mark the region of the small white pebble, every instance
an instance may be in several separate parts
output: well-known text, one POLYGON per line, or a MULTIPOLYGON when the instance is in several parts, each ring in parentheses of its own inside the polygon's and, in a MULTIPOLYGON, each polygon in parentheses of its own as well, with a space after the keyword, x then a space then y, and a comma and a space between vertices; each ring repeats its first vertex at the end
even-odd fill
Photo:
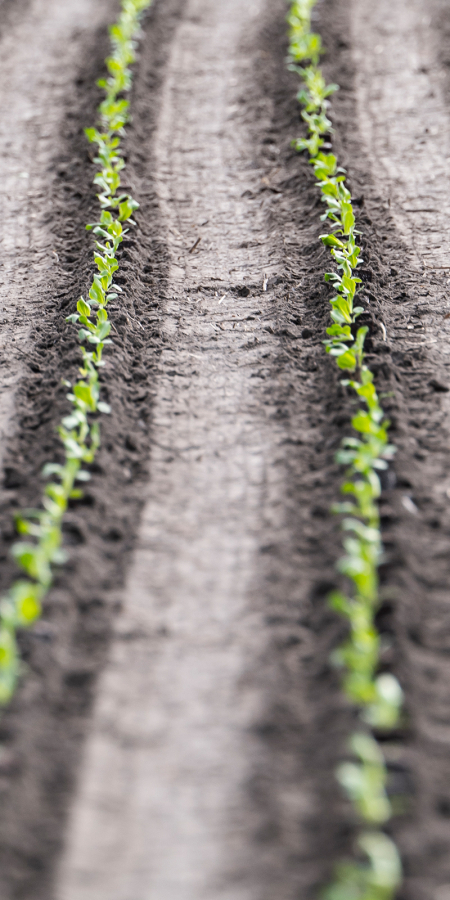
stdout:
POLYGON ((411 497, 407 495, 402 495, 402 504, 405 509, 410 513, 414 515, 417 515, 419 511, 418 508, 411 498, 411 497))

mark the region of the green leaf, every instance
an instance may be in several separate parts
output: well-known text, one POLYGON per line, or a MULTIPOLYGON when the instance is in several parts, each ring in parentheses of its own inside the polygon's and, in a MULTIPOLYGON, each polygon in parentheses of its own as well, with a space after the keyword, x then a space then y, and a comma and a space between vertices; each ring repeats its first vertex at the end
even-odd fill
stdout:
POLYGON ((360 411, 357 415, 352 418, 352 425, 354 429, 364 434, 370 434, 374 429, 374 424, 370 415, 366 412, 360 411))
POLYGON ((350 611, 350 601, 341 591, 335 591, 330 594, 328 598, 328 602, 331 608, 342 615, 348 616, 350 611))
POLYGON ((83 492, 82 490, 78 488, 74 488, 70 493, 70 499, 81 499, 83 496, 83 492))
POLYGON ((356 359, 355 355, 352 350, 347 350, 346 352, 338 356, 337 361, 338 367, 343 370, 355 371, 356 365, 356 359))
POLYGON ((91 143, 98 142, 99 134, 96 128, 92 127, 88 127, 90 128, 85 128, 85 134, 88 139, 91 143))
POLYGON ((96 334, 97 338, 102 342, 108 336, 111 330, 111 323, 108 321, 102 323, 98 328, 97 326, 96 334))
POLYGON ((86 482, 90 480, 91 480, 91 474, 90 472, 86 470, 81 469, 77 472, 76 477, 76 481, 86 482))
POLYGON ((15 637, 11 630, 2 627, 0 633, 0 670, 1 674, 0 691, 0 702, 2 705, 9 700, 15 685, 17 673, 17 647, 15 637), (10 682, 8 676, 12 676, 10 682))
POLYGON ((352 322, 352 309, 351 302, 346 297, 338 296, 330 301, 333 308, 332 317, 336 322, 340 323, 351 324, 352 322))
POLYGON ((22 627, 28 626, 34 622, 41 614, 41 606, 40 602, 43 592, 41 586, 33 582, 21 580, 15 582, 11 589, 10 595, 15 607, 16 617, 17 624, 22 627))
POLYGON ((61 475, 64 470, 62 465, 55 463, 47 463, 43 468, 41 473, 43 478, 47 478, 53 475, 61 475))
POLYGON ((351 202, 341 204, 341 215, 343 228, 346 235, 350 234, 353 228, 355 223, 355 219, 351 202))
POLYGON ((96 406, 96 399, 93 393, 92 386, 84 382, 80 382, 75 385, 73 390, 76 397, 80 401, 85 404, 93 411, 95 410, 96 406))
POLYGON ((96 301, 99 305, 103 305, 105 298, 105 293, 98 281, 95 279, 89 291, 89 296, 91 300, 96 301))
POLYGON ((91 309, 88 303, 85 302, 83 298, 80 298, 77 303, 77 310, 81 315, 86 317, 90 316, 91 312, 91 309))
POLYGON ((139 208, 139 204, 130 197, 128 197, 125 201, 119 204, 119 219, 121 222, 125 221, 130 218, 134 211, 139 208))
POLYGON ((352 335, 350 326, 344 326, 337 324, 335 324, 326 329, 326 333, 331 336, 335 336, 341 340, 352 340, 352 335))
POLYGON ((19 566, 24 569, 31 578, 39 579, 40 571, 41 567, 40 562, 41 552, 38 545, 31 544, 24 542, 14 544, 11 551, 19 566))
POLYGON ((326 235, 320 235, 320 239, 324 245, 334 247, 344 248, 345 244, 341 241, 333 234, 328 234, 326 235))

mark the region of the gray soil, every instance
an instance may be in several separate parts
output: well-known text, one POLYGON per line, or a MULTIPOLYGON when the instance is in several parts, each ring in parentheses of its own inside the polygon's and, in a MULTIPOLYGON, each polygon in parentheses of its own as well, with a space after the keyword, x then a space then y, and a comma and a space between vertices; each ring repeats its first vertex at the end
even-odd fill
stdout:
MULTIPOLYGON (((289 141, 300 131, 295 78, 286 72, 285 0, 156 0, 146 22, 132 97, 134 119, 127 136, 127 181, 142 205, 122 252, 123 304, 113 310, 115 335, 102 385, 114 413, 102 422, 103 446, 84 500, 70 509, 65 532, 71 563, 60 573, 40 623, 20 640, 28 674, 0 725, 0 896, 13 900, 307 900, 329 879, 335 861, 351 851, 355 821, 333 778, 354 721, 329 662, 330 651, 342 638, 343 626, 326 608, 340 546, 337 523, 329 513, 343 476, 332 461, 353 409, 321 344, 328 319, 327 288, 321 283, 328 259, 319 242, 321 207, 307 161, 293 152, 289 141)), ((382 510, 386 556, 379 623, 386 645, 382 665, 398 674, 406 691, 405 725, 385 743, 392 794, 402 794, 404 811, 391 824, 406 864, 401 900, 450 900, 450 708, 447 685, 450 524, 450 465, 448 461, 447 271, 446 201, 450 18, 445 3, 321 0, 315 16, 328 50, 326 73, 342 87, 334 102, 335 146, 349 173, 364 238, 365 320, 370 328, 368 350, 400 452, 385 480, 382 510)), ((2 585, 11 579, 12 511, 39 501, 41 464, 59 453, 54 430, 66 403, 60 378, 74 375, 79 353, 64 318, 90 281, 90 239, 82 228, 96 209, 83 127, 95 121, 96 80, 107 50, 105 25, 117 12, 114 3, 11 2, 0 4, 0 151, 3 165, 2 342, 0 423, 4 464, 0 549, 2 585)))
POLYGON ((440 2, 353 3, 351 7, 331 0, 321 8, 334 14, 333 24, 324 24, 324 38, 331 51, 327 66, 327 74, 343 86, 335 104, 338 148, 349 169, 353 190, 359 201, 367 264, 364 277, 372 310, 388 332, 381 364, 374 358, 380 386, 394 391, 394 398, 384 402, 392 420, 392 436, 399 449, 395 463, 396 487, 385 492, 382 508, 386 562, 383 568, 386 602, 380 613, 380 624, 391 644, 385 664, 395 667, 405 689, 408 723, 400 742, 387 749, 398 791, 410 795, 407 815, 394 822, 393 830, 403 853, 406 878, 400 896, 412 900, 446 900, 450 895, 450 793, 450 710, 448 682, 450 552, 449 359, 447 322, 449 271, 447 215, 449 110, 448 73, 450 21, 448 4, 440 2), (347 128, 351 120, 360 123, 357 133, 347 128))
MULTIPOLYGON (((262 2, 244 5, 238 0, 213 5, 207 0, 191 0, 185 7, 171 47, 154 144, 154 172, 171 260, 163 326, 164 342, 153 409, 153 445, 149 481, 136 548, 127 576, 123 614, 118 618, 108 664, 101 679, 57 894, 67 900, 93 897, 115 900, 144 895, 149 898, 243 898, 292 895, 291 878, 283 874, 282 860, 289 846, 269 849, 262 886, 257 870, 264 854, 254 848, 255 833, 264 828, 264 819, 246 795, 263 752, 254 731, 265 714, 268 684, 262 663, 270 638, 260 574, 260 549, 270 542, 268 526, 282 533, 286 527, 287 477, 283 447, 288 436, 284 419, 275 417, 275 397, 262 401, 261 386, 277 359, 276 292, 283 266, 277 236, 269 234, 265 206, 257 200, 263 172, 255 162, 242 94, 251 60, 241 38, 253 32, 265 8, 262 2)), ((290 832, 296 826, 297 853, 307 844, 305 818, 312 800, 301 781, 275 790, 290 832)), ((297 703, 303 702, 304 685, 299 685, 297 703)))
MULTIPOLYGON (((107 665, 100 681, 56 896, 70 900, 85 898, 214 898, 292 897, 309 876, 299 861, 309 853, 308 820, 314 803, 299 754, 294 778, 288 767, 276 777, 257 731, 274 713, 266 709, 271 687, 283 702, 277 653, 271 653, 266 588, 261 576, 261 549, 272 553, 271 539, 279 543, 288 527, 287 421, 277 414, 276 395, 263 396, 262 387, 278 365, 277 303, 285 269, 278 234, 271 230, 260 186, 272 176, 255 161, 254 140, 243 95, 248 82, 252 45, 265 5, 261 2, 245 7, 237 0, 213 6, 206 0, 187 2, 171 46, 153 147, 155 181, 171 260, 163 324, 164 339, 153 409, 153 445, 144 510, 107 665), (260 770, 275 782, 271 791, 277 833, 269 833, 266 808, 252 801, 251 786, 260 770), (290 854, 300 858, 289 865, 290 854)), ((300 665, 298 645, 309 644, 309 636, 299 624, 286 622, 292 667, 300 665)), ((284 619, 288 589, 287 570, 277 591, 284 619)), ((306 683, 297 684, 297 710, 307 709, 306 683)), ((260 108, 259 127, 270 125, 270 97, 260 108)), ((295 581, 307 576, 307 562, 299 556, 295 581)), ((300 337, 301 327, 291 325, 290 340, 300 337)), ((305 437, 313 424, 304 419, 305 437)))

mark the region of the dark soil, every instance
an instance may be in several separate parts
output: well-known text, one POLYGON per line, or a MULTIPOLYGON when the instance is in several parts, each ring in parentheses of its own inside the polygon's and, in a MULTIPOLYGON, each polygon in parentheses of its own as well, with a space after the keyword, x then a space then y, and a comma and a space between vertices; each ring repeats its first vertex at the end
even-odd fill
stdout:
MULTIPOLYGON (((352 408, 321 342, 329 317, 328 292, 322 278, 329 261, 318 240, 321 206, 308 163, 289 146, 300 127, 296 78, 286 71, 285 3, 278 0, 267 13, 257 43, 247 47, 252 66, 243 87, 246 121, 254 138, 254 165, 262 170, 258 200, 263 204, 279 267, 271 285, 278 346, 256 388, 260 403, 273 406, 286 435, 278 453, 288 488, 283 530, 266 522, 260 548, 260 586, 268 639, 256 678, 265 690, 265 712, 251 728, 261 749, 243 802, 257 812, 258 827, 252 837, 253 897, 308 898, 329 878, 335 861, 350 852, 355 823, 332 775, 354 721, 328 660, 345 627, 328 611, 326 597, 336 583, 334 564, 340 553, 339 528, 328 510, 337 497, 342 476, 332 458, 348 429, 352 408), (300 793, 308 798, 301 808, 282 799, 300 793)), ((184 0, 157 0, 146 21, 133 92, 133 123, 127 137, 127 178, 140 204, 136 230, 124 241, 121 262, 124 303, 113 311, 114 344, 102 377, 112 416, 102 418, 102 447, 83 501, 73 504, 64 529, 71 560, 58 575, 40 622, 20 640, 27 671, 17 696, 1 720, 0 793, 0 895, 7 900, 51 900, 53 880, 98 677, 103 668, 138 526, 153 439, 152 405, 163 338, 160 326, 167 298, 168 252, 152 175, 152 137, 158 115, 165 61, 184 0)), ((448 751, 450 712, 447 684, 450 506, 432 490, 436 480, 450 477, 447 431, 441 407, 449 387, 446 369, 430 350, 384 340, 378 322, 394 327, 399 307, 406 316, 414 315, 424 296, 423 284, 386 208, 383 192, 371 181, 371 167, 358 136, 354 67, 348 36, 348 4, 341 0, 321 0, 319 27, 327 48, 326 73, 342 87, 334 101, 335 147, 348 171, 363 236, 370 361, 389 416, 398 455, 386 477, 381 509, 387 558, 381 572, 385 599, 379 625, 389 642, 382 665, 398 674, 405 691, 407 716, 404 728, 385 746, 392 773, 392 791, 405 797, 406 813, 393 819, 392 830, 404 855, 406 878, 401 900, 430 900, 434 888, 450 880, 450 757, 448 751)), ((89 284, 92 242, 83 225, 96 213, 92 174, 83 128, 94 121, 98 94, 94 85, 108 47, 104 32, 80 49, 79 75, 68 102, 42 217, 51 218, 60 268, 51 270, 45 306, 26 353, 27 372, 17 399, 18 432, 8 445, 1 513, 1 583, 6 586, 14 575, 8 552, 14 539, 13 510, 39 503, 42 465, 61 454, 54 431, 67 406, 61 379, 74 377, 78 362, 77 343, 64 319, 89 284)), ((435 273, 427 280, 427 305, 440 304, 446 277, 435 273)))

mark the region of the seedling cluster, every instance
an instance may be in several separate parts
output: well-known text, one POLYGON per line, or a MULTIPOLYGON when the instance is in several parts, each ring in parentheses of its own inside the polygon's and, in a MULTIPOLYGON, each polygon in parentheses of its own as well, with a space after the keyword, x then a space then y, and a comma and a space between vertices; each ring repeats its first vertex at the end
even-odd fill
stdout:
POLYGON ((44 467, 43 476, 51 479, 45 488, 42 509, 24 510, 17 518, 18 531, 27 538, 13 545, 13 555, 26 576, 15 581, 9 591, 0 601, 0 705, 7 705, 15 690, 21 668, 16 636, 18 629, 31 625, 41 613, 41 604, 52 583, 54 567, 64 561, 65 556, 62 546, 62 522, 70 500, 83 496, 79 484, 89 480, 90 472, 82 466, 92 463, 100 443, 100 429, 96 414, 110 412, 109 406, 100 399, 99 369, 104 365, 103 348, 112 342, 109 337, 111 326, 108 315, 108 303, 117 297, 122 289, 114 283, 114 275, 118 268, 117 251, 126 233, 125 222, 133 224, 132 215, 138 204, 128 193, 120 193, 121 172, 125 165, 121 150, 121 140, 125 134, 124 128, 129 118, 129 102, 123 95, 130 90, 132 78, 131 66, 135 59, 140 18, 152 0, 122 0, 120 17, 110 30, 112 52, 106 61, 108 77, 98 83, 106 94, 99 108, 99 128, 86 128, 87 139, 97 147, 95 184, 99 189, 100 212, 98 221, 86 226, 96 237, 94 259, 97 270, 89 291, 88 299, 80 298, 77 303, 77 311, 65 320, 77 325, 82 358, 79 376, 74 384, 66 383, 71 412, 63 418, 58 430, 64 449, 64 464, 50 463, 44 467))
POLYGON ((337 869, 335 881, 324 891, 323 900, 392 900, 401 881, 401 863, 393 840, 380 828, 392 817, 392 807, 386 792, 387 770, 380 746, 371 732, 371 728, 388 731, 398 724, 402 707, 402 690, 396 678, 390 673, 380 674, 380 637, 375 626, 375 616, 380 603, 378 570, 382 557, 379 510, 377 502, 380 495, 379 472, 386 468, 395 450, 388 438, 389 423, 385 418, 374 383, 374 377, 365 361, 364 344, 368 328, 358 326, 357 320, 365 308, 356 304, 361 282, 356 273, 362 262, 351 195, 346 183, 345 171, 339 166, 335 155, 323 151, 333 125, 328 117, 329 98, 338 88, 336 84, 327 85, 318 63, 322 50, 321 37, 311 31, 311 14, 317 0, 293 0, 288 18, 290 39, 289 66, 303 80, 298 96, 308 135, 293 142, 297 150, 308 152, 325 208, 322 221, 330 223, 331 230, 320 238, 329 249, 337 268, 324 276, 335 292, 330 299, 332 324, 327 330, 326 349, 346 376, 341 383, 354 392, 361 404, 351 421, 355 434, 345 439, 336 459, 347 467, 347 477, 341 489, 346 499, 335 506, 335 511, 343 515, 344 544, 345 554, 338 564, 339 571, 350 581, 351 591, 335 591, 330 598, 331 607, 348 620, 349 634, 345 644, 334 652, 334 662, 343 668, 343 685, 346 695, 360 710, 361 730, 351 736, 349 747, 355 760, 340 765, 337 774, 363 824, 356 844, 367 861, 342 863, 337 869))

